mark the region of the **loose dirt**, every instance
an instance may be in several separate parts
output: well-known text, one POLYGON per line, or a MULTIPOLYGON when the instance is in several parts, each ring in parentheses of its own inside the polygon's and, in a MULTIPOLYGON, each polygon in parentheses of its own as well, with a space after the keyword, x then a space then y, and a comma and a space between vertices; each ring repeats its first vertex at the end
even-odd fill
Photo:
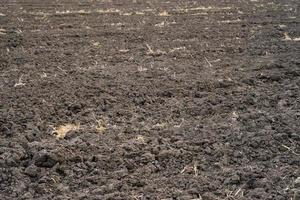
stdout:
POLYGON ((299 200, 300 154, 300 112, 299 3, 295 0, 204 0, 200 1, 166 0, 89 0, 61 0, 53 1, 25 0, 16 1, 0 0, 0 199, 109 199, 150 200, 154 199, 183 200, 253 200, 257 199, 278 200, 299 200))

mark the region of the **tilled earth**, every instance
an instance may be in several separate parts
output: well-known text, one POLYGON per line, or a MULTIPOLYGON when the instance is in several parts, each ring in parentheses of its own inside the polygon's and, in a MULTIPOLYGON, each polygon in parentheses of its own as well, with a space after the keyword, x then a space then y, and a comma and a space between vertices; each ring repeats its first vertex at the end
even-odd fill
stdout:
POLYGON ((0 0, 0 199, 118 199, 141 200, 151 199, 186 200, 253 200, 257 199, 274 200, 300 200, 300 71, 299 2, 291 0, 205 0, 198 1, 182 0, 62 0, 52 1, 30 0, 0 0))

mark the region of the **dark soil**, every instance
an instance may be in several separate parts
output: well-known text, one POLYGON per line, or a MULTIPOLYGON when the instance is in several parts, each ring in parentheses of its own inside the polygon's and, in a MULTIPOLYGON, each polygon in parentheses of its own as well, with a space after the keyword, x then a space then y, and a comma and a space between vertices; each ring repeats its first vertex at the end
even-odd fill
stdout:
POLYGON ((300 49, 299 2, 295 0, 212 0, 193 1, 181 0, 71 0, 44 1, 36 0, 0 0, 0 199, 121 199, 144 200, 149 199, 188 200, 192 199, 213 200, 253 200, 257 199, 274 200, 295 200, 300 199, 300 160, 300 49), (59 127, 72 124, 77 127, 58 138, 59 127))

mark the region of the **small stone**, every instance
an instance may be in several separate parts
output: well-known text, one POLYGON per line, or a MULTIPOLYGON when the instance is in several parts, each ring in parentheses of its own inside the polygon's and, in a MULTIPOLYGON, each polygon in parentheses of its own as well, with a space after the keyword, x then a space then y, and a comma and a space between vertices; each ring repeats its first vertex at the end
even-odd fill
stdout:
POLYGON ((267 178, 261 178, 263 179, 258 179, 257 182, 256 180, 254 184, 256 188, 267 188, 269 186, 269 182, 267 178))
POLYGON ((69 187, 64 185, 61 183, 57 185, 57 190, 62 193, 65 193, 69 191, 69 187))
POLYGON ((159 152, 158 156, 158 160, 160 161, 172 158, 173 157, 175 157, 179 155, 178 151, 174 150, 163 150, 159 152))
POLYGON ((294 196, 293 194, 294 198, 292 199, 296 200, 300 199, 300 190, 296 189, 293 190, 294 196))
POLYGON ((189 195, 186 195, 182 196, 178 199, 185 200, 189 200, 193 199, 193 196, 189 195))
POLYGON ((121 169, 117 171, 113 172, 119 177, 125 177, 128 173, 128 172, 127 168, 122 168, 124 169, 121 169))
POLYGON ((25 199, 23 200, 28 199, 32 199, 33 197, 31 193, 30 192, 26 192, 22 197, 22 199, 25 199))
POLYGON ((224 183, 227 184, 238 184, 240 182, 240 178, 239 175, 236 174, 232 176, 231 177, 226 179, 224 183))
POLYGON ((36 177, 38 173, 38 167, 35 166, 35 165, 32 165, 28 166, 25 170, 25 174, 31 177, 36 177))
POLYGON ((296 188, 300 188, 300 177, 298 177, 294 182, 294 187, 296 188))
POLYGON ((39 184, 50 183, 48 182, 52 181, 50 177, 48 176, 44 176, 42 177, 41 177, 38 181, 39 184))
POLYGON ((134 187, 144 187, 146 184, 147 183, 143 180, 130 180, 130 185, 134 187))
POLYGON ((56 155, 52 153, 46 152, 41 152, 35 157, 34 161, 35 159, 35 165, 39 167, 52 168, 57 162, 58 164, 58 159, 56 155))
POLYGON ((141 156, 141 162, 146 163, 151 162, 155 160, 155 156, 149 152, 146 153, 141 156))
POLYGON ((240 182, 240 177, 238 175, 234 175, 232 178, 232 183, 236 184, 240 182))

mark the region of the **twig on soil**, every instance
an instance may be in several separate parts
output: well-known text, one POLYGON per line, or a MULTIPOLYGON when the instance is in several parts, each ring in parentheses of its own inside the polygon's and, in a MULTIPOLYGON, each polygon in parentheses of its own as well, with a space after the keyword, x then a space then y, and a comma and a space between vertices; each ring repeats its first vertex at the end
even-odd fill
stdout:
POLYGON ((182 46, 184 47, 180 47, 174 48, 169 50, 169 53, 172 53, 176 51, 182 51, 180 50, 185 51, 186 49, 186 47, 182 46))
POLYGON ((159 49, 155 51, 153 50, 152 49, 149 44, 146 43, 146 45, 148 49, 148 50, 147 54, 152 55, 162 55, 167 53, 164 51, 159 50, 159 49))
POLYGON ((4 29, 0 29, 0 35, 5 35, 6 34, 6 30, 4 29))
POLYGON ((52 176, 51 180, 55 183, 57 183, 57 182, 52 176))
POLYGON ((180 128, 184 122, 184 118, 182 118, 182 120, 180 124, 178 125, 174 125, 175 128, 180 128))
POLYGON ((204 57, 206 61, 209 65, 209 67, 212 67, 212 65, 208 60, 206 57, 204 57))
POLYGON ((130 51, 129 49, 119 49, 119 52, 126 53, 130 51))
POLYGON ((148 69, 141 66, 139 66, 138 69, 139 72, 147 71, 148 69))
POLYGON ((143 194, 139 195, 132 195, 132 197, 136 200, 143 199, 144 194, 143 196, 143 194))
POLYGON ((202 200, 202 197, 199 193, 198 197, 199 196, 198 198, 197 198, 191 200, 202 200))
POLYGON ((57 68, 61 70, 63 73, 68 74, 65 72, 67 71, 61 68, 62 67, 57 66, 57 68))
POLYGON ((15 83, 14 87, 20 86, 24 86, 26 84, 22 82, 22 79, 23 75, 21 75, 17 83, 15 83))
POLYGON ((188 167, 189 166, 185 166, 181 171, 180 174, 181 172, 181 174, 185 172, 188 167))
POLYGON ((239 188, 234 195, 235 196, 237 196, 238 195, 242 188, 239 188))
POLYGON ((300 154, 296 153, 293 149, 287 146, 282 144, 282 148, 283 147, 287 149, 293 153, 294 154, 298 156, 300 156, 300 154))
POLYGON ((244 195, 243 190, 242 192, 242 187, 240 188, 235 192, 233 194, 233 191, 229 191, 226 195, 226 196, 225 200, 229 199, 236 200, 241 199, 244 195))
POLYGON ((154 54, 155 53, 151 48, 149 45, 149 44, 146 43, 146 45, 148 49, 150 54, 154 54))
POLYGON ((195 162, 193 167, 196 178, 198 175, 198 162, 195 162))
POLYGON ((44 72, 40 75, 42 79, 43 78, 46 78, 47 76, 48 75, 44 72))

